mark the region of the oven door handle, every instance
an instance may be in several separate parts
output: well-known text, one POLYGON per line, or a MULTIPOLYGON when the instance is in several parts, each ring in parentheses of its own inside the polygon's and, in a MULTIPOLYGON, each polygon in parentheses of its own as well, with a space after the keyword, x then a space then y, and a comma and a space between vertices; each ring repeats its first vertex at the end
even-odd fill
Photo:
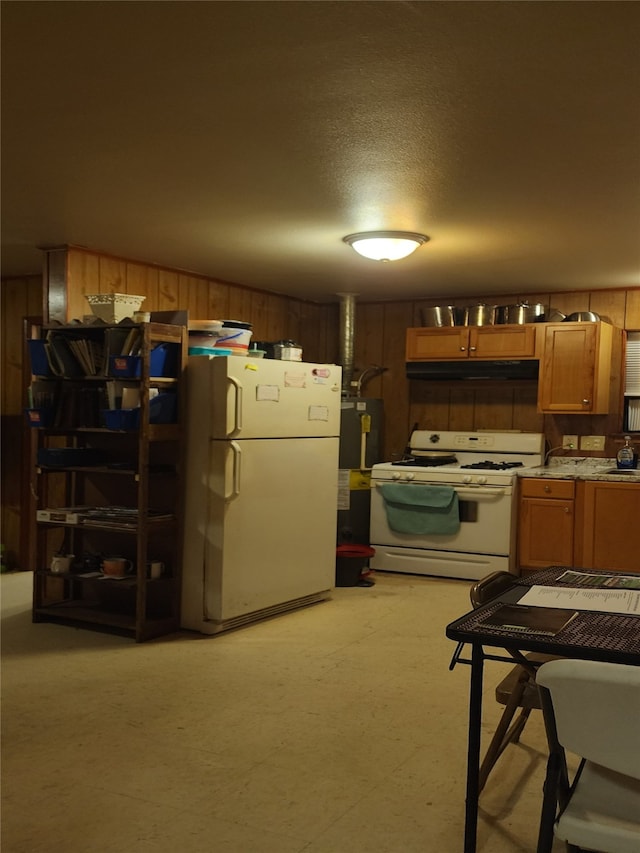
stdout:
MULTIPOLYGON (((460 487, 453 485, 452 487, 461 498, 477 498, 481 496, 499 496, 507 494, 507 489, 502 487, 486 487, 482 486, 466 488, 460 487)), ((375 484, 378 489, 390 481, 376 481, 375 484)), ((427 483, 419 483, 419 485, 440 485, 436 483, 431 484, 427 483)), ((411 486, 411 482, 402 485, 411 486)))
POLYGON ((507 493, 505 488, 497 487, 481 487, 465 489, 454 487, 453 487, 459 497, 473 498, 484 495, 489 496, 499 496, 504 495, 507 493))

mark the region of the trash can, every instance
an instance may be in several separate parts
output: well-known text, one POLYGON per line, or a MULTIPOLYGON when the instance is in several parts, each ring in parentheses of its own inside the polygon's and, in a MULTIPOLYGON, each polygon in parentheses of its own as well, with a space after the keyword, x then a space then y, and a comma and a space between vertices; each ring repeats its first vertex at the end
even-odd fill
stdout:
POLYGON ((375 555, 375 549, 368 545, 356 544, 344 544, 338 546, 336 550, 336 587, 347 587, 357 585, 363 571, 367 567, 369 558, 375 555))

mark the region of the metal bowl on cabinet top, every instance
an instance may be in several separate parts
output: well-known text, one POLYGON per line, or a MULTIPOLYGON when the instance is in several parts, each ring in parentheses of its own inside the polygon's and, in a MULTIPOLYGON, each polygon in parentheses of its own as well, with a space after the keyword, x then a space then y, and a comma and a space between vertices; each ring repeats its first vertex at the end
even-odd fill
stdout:
POLYGON ((601 317, 597 313, 589 311, 579 311, 571 314, 566 317, 566 321, 571 322, 597 322, 601 320, 601 317))

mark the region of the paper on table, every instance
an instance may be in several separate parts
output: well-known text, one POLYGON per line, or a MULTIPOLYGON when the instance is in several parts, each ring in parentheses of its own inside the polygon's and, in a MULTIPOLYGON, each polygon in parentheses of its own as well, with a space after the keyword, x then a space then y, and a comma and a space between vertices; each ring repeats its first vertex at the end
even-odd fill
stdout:
POLYGON ((551 607, 589 611, 599 611, 640 616, 640 592, 628 590, 604 590, 579 588, 565 588, 542 586, 533 586, 517 603, 527 605, 545 607, 551 607))

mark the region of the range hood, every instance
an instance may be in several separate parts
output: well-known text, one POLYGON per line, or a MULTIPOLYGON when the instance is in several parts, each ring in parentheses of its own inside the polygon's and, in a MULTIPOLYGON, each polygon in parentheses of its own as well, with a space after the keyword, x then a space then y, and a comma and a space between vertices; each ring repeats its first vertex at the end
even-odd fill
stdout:
POLYGON ((406 374, 409 379, 438 380, 525 379, 538 379, 539 363, 538 359, 516 360, 505 360, 487 361, 471 359, 456 361, 406 362, 406 374))

